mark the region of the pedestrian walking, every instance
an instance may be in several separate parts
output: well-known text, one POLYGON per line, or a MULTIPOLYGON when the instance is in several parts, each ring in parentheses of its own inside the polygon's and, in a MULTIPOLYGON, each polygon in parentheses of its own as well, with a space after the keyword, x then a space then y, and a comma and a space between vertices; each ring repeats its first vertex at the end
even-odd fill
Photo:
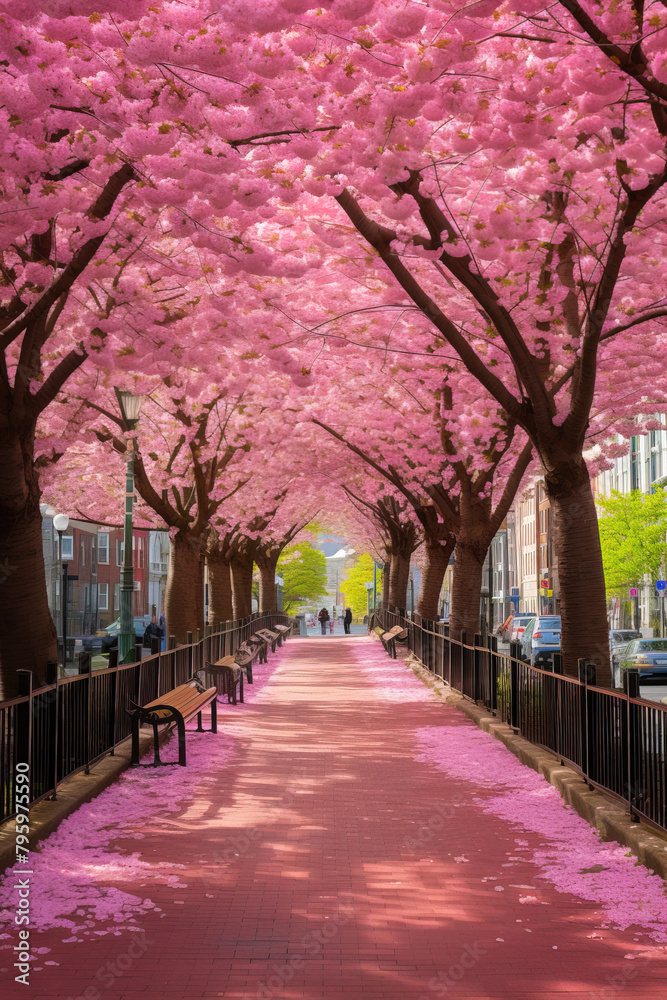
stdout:
POLYGON ((326 635, 326 624, 329 620, 329 614, 326 608, 324 606, 318 614, 318 619, 320 623, 322 635, 326 635))
POLYGON ((344 620, 344 630, 345 634, 351 634, 352 613, 349 607, 345 609, 344 620))

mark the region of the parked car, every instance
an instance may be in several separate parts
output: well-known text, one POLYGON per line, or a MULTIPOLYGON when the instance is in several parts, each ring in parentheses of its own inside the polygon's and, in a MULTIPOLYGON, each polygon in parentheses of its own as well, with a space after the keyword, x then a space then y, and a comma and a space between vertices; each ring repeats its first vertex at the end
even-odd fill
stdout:
POLYGON ((549 660, 552 654, 561 650, 561 616, 538 616, 532 618, 530 622, 525 626, 521 640, 522 654, 526 662, 536 666, 544 663, 549 660))
POLYGON ((663 638, 647 639, 633 639, 626 648, 620 663, 619 679, 622 679, 622 671, 632 668, 638 668, 640 677, 640 684, 658 683, 663 684, 667 682, 667 639, 663 638))
POLYGON ((642 635, 639 630, 629 629, 615 629, 610 631, 609 636, 612 678, 613 687, 622 687, 620 671, 620 664, 624 657, 627 646, 633 639, 641 639, 642 635))
POLYGON ((520 642, 522 638, 525 628, 531 620, 535 618, 535 614, 527 613, 518 613, 513 619, 510 637, 510 641, 520 642))
MULTIPOLYGON (((82 641, 83 649, 89 651, 98 650, 105 654, 114 648, 117 648, 118 640, 118 635, 120 631, 120 618, 118 618, 103 630, 98 631, 95 636, 85 636, 82 641)), ((146 627, 151 621, 151 615, 133 617, 136 640, 138 642, 142 641, 146 627)))

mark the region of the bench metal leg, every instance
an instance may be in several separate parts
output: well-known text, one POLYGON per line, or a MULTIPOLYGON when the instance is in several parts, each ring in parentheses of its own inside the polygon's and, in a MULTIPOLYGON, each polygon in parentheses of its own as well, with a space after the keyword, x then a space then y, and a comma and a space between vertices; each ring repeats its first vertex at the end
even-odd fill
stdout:
POLYGON ((239 699, 241 703, 244 703, 244 688, 243 671, 240 671, 239 676, 239 699))
POLYGON ((176 722, 178 734, 179 752, 179 765, 186 766, 185 730, 185 725, 182 717, 180 716, 176 718, 176 722))
POLYGON ((253 684, 253 672, 252 665, 251 663, 247 665, 247 679, 249 684, 253 684))
POLYGON ((159 747, 158 724, 155 720, 152 724, 153 728, 154 742, 154 766, 159 766, 163 763, 160 758, 159 747))
POLYGON ((198 720, 197 728, 196 732, 202 732, 204 731, 202 723, 202 712, 200 711, 197 716, 197 722, 198 720))
POLYGON ((211 732, 217 733, 217 697, 211 703, 211 732))

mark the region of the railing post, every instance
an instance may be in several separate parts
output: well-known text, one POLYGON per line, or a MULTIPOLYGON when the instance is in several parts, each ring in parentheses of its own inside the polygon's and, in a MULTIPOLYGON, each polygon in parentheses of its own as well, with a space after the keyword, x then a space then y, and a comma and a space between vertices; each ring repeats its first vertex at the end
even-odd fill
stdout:
POLYGON ((86 730, 86 759, 85 774, 90 774, 90 766, 92 739, 92 715, 93 711, 92 698, 92 676, 91 661, 89 657, 87 662, 80 660, 79 675, 86 674, 86 701, 87 707, 86 730))
POLYGON ((47 664, 47 681, 55 685, 53 695, 53 738, 54 742, 53 765, 53 789, 50 799, 55 800, 57 796, 58 774, 58 758, 60 750, 60 719, 59 704, 60 700, 59 691, 60 667, 57 661, 50 661, 47 664))
POLYGON ((497 647, 498 643, 496 635, 488 635, 489 661, 489 709, 496 715, 498 706, 497 693, 498 661, 497 647))
POLYGON ((511 643, 510 650, 510 723, 512 728, 518 733, 520 729, 519 722, 519 665, 517 651, 517 643, 511 643))
POLYGON ((482 634, 476 633, 473 639, 473 700, 477 703, 480 694, 480 647, 482 643, 482 634))
POLYGON ((553 670, 554 674, 563 675, 564 671, 563 664, 563 657, 562 653, 556 652, 552 654, 553 670))
POLYGON ((32 729, 33 707, 32 684, 32 671, 20 669, 17 673, 18 696, 27 698, 27 702, 17 705, 16 714, 15 772, 10 778, 14 792, 12 806, 16 813, 16 791, 17 787, 15 779, 17 773, 16 768, 17 764, 27 765, 28 769, 26 773, 28 780, 28 794, 29 802, 32 802, 32 729))
POLYGON ((136 642, 135 645, 135 654, 136 662, 141 663, 143 656, 143 643, 136 642))
POLYGON ((640 698, 640 676, 637 668, 622 671, 624 692, 626 696, 626 723, 622 734, 625 740, 624 755, 624 760, 627 776, 626 781, 628 805, 631 819, 634 823, 639 820, 635 807, 637 800, 637 791, 634 781, 633 756, 632 749, 635 744, 634 722, 638 713, 632 711, 631 700, 640 698))
POLYGON ((592 744, 593 735, 595 730, 591 716, 590 700, 588 696, 588 684, 596 684, 596 669, 595 664, 582 657, 578 662, 578 675, 581 686, 580 713, 581 759, 582 771, 591 789, 590 779, 591 771, 594 761, 594 752, 592 744))
POLYGON ((176 658, 175 654, 176 640, 174 635, 169 635, 167 642, 167 648, 171 655, 170 659, 171 661, 171 687, 172 689, 176 687, 176 658))

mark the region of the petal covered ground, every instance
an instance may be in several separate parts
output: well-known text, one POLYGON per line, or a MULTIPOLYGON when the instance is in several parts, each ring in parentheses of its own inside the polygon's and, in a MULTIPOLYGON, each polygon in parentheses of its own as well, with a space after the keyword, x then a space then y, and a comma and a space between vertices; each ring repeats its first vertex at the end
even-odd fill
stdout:
MULTIPOLYGON (((31 986, 13 983, 15 928, 0 940, 3 996, 98 1000, 177 1000, 202 997, 251 998, 432 1000, 443 996, 482 1000, 620 997, 654 1000, 663 997, 667 960, 667 898, 662 884, 616 844, 604 844, 546 782, 450 706, 441 705, 402 662, 389 660, 379 644, 367 638, 293 639, 260 673, 247 704, 222 708, 219 735, 188 733, 188 767, 126 772, 117 783, 66 821, 33 857, 31 986)), ((16 902, 8 879, 1 902, 10 918, 16 902)))

